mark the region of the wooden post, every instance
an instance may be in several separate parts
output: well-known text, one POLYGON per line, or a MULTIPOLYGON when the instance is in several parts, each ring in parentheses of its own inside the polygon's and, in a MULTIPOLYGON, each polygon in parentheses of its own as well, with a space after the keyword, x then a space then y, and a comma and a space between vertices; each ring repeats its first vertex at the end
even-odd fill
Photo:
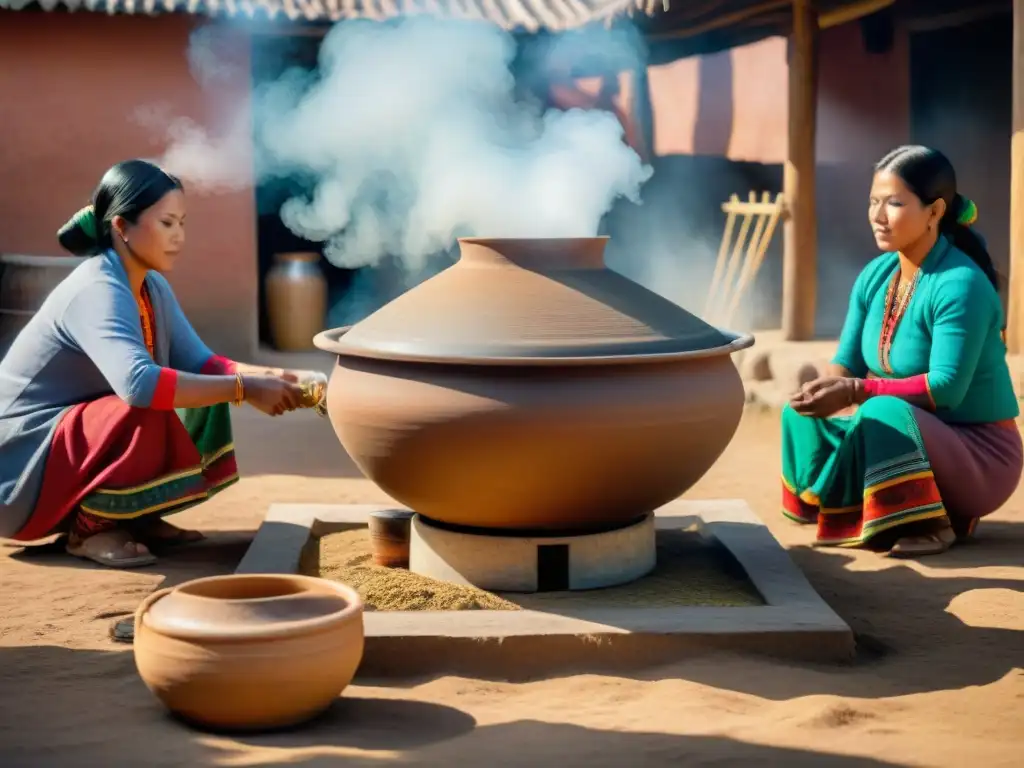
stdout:
POLYGON ((648 73, 648 67, 646 63, 640 63, 632 73, 633 101, 632 115, 637 124, 642 143, 641 159, 645 162, 651 162, 655 152, 655 145, 653 111, 648 73))
POLYGON ((818 15, 814 0, 792 0, 793 30, 789 45, 788 142, 787 157, 784 169, 783 192, 788 212, 784 225, 783 245, 782 331, 785 340, 808 340, 814 337, 817 281, 816 174, 816 146, 818 59, 818 15))
POLYGON ((1007 289, 1008 311, 1007 339, 1009 351, 1014 354, 1024 353, 1024 70, 1024 0, 1013 0, 1013 22, 1012 125, 1010 202, 1009 277, 1007 289))

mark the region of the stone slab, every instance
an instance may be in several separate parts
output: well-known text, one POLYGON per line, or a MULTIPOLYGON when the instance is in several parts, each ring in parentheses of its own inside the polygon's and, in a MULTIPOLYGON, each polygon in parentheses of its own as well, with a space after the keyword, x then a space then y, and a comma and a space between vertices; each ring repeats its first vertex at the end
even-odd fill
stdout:
MULTIPOLYGON (((517 679, 576 671, 624 671, 676 661, 688 654, 721 650, 755 652, 813 661, 849 660, 855 653, 852 629, 825 603, 760 519, 740 500, 676 500, 655 511, 658 530, 686 529, 697 523, 703 535, 717 540, 731 553, 765 601, 765 605, 744 607, 604 608, 560 606, 558 613, 534 611, 370 611, 365 614, 366 648, 360 672, 361 677, 402 676, 443 673, 495 679, 517 679)), ((395 505, 274 504, 238 567, 237 573, 296 573, 305 550, 329 533, 365 527, 369 513, 395 505)))

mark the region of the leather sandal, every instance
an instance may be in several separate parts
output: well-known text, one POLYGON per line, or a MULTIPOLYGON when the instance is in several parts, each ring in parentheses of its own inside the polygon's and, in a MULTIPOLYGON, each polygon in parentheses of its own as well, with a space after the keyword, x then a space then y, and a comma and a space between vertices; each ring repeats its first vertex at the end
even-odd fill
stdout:
POLYGON ((126 530, 116 529, 95 534, 84 539, 70 540, 66 548, 67 553, 110 568, 132 568, 150 565, 157 562, 157 558, 148 551, 140 552, 138 548, 143 545, 138 544, 126 530))
POLYGON ((914 558, 945 553, 957 542, 957 536, 951 527, 947 526, 933 533, 900 538, 889 551, 888 556, 898 558, 914 558))

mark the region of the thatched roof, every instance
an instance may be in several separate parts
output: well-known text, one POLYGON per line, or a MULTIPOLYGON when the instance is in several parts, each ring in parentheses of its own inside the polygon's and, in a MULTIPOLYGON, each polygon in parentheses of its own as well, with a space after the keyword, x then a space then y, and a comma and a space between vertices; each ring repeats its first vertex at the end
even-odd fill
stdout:
MULTIPOLYGON (((774 35, 787 34, 792 24, 791 10, 792 0, 0 0, 0 9, 53 11, 57 10, 115 14, 184 14, 257 21, 278 21, 319 25, 350 19, 385 20, 401 16, 419 14, 490 22, 515 33, 560 32, 598 23, 608 24, 629 16, 650 42, 672 52, 670 58, 724 49, 774 35)), ((894 4, 894 0, 816 0, 823 27, 851 21, 894 4)))
POLYGON ((536 31, 542 29, 557 31, 575 28, 636 11, 646 4, 646 0, 0 0, 0 8, 18 10, 35 6, 47 11, 61 9, 114 14, 118 13, 151 15, 173 13, 260 20, 285 20, 299 22, 332 22, 358 18, 382 20, 404 15, 427 14, 460 19, 488 21, 510 30, 536 31))

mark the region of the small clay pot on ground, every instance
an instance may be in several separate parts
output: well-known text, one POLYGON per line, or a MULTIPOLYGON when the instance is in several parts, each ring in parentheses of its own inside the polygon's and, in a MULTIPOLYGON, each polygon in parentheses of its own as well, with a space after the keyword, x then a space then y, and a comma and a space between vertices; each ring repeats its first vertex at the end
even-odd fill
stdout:
POLYGON ((140 605, 135 616, 134 656, 139 673, 146 685, 167 708, 189 723, 217 731, 255 731, 282 728, 302 723, 325 711, 350 683, 362 659, 364 645, 363 602, 354 589, 342 584, 305 575, 223 575, 200 579, 155 592, 140 605))
POLYGON ((409 564, 411 521, 414 513, 408 510, 383 510, 372 513, 369 518, 368 529, 371 546, 372 561, 375 565, 393 568, 408 568, 409 564))

